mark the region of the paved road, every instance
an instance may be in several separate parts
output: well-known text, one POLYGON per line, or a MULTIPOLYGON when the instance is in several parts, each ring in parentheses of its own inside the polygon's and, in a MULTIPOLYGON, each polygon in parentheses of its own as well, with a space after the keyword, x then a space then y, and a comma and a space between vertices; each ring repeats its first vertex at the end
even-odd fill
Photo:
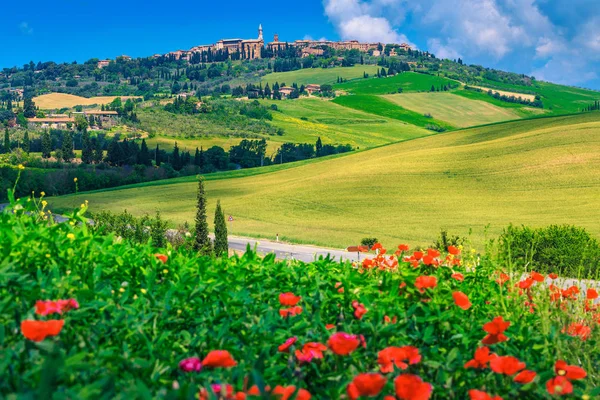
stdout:
MULTIPOLYGON (((333 259, 338 261, 345 260, 353 262, 358 260, 358 254, 345 251, 340 249, 322 248, 306 245, 298 245, 260 239, 261 240, 232 236, 228 236, 229 246, 232 250, 245 251, 248 245, 253 249, 256 247, 256 251, 261 254, 275 253, 276 257, 282 259, 293 259, 308 262, 313 261, 321 256, 326 257, 328 254, 333 259)), ((364 259, 365 255, 360 255, 360 260, 364 259)))

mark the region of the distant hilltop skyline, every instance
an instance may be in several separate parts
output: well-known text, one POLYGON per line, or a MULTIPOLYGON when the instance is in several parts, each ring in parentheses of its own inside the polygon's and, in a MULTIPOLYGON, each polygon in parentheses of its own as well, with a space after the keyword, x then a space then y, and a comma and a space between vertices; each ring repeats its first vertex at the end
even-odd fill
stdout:
MULTIPOLYGON (((213 44, 195 46, 187 50, 177 50, 162 54, 155 54, 151 57, 171 57, 177 60, 181 59, 190 61, 195 54, 201 55, 221 53, 232 59, 240 59, 247 60, 276 57, 278 53, 292 48, 301 50, 301 57, 318 56, 323 54, 323 48, 328 47, 338 50, 357 50, 361 52, 369 52, 378 57, 387 43, 379 42, 361 42, 357 40, 348 40, 338 41, 305 39, 290 41, 280 41, 277 32, 273 36, 273 41, 265 43, 262 24, 258 25, 258 37, 254 39, 242 39, 238 38, 228 39, 221 39, 213 44)), ((414 49, 411 45, 404 43, 396 44, 399 49, 407 51, 414 49)), ((102 68, 109 65, 110 59, 98 61, 98 67, 102 68)), ((130 58, 124 55, 119 57, 130 58)))

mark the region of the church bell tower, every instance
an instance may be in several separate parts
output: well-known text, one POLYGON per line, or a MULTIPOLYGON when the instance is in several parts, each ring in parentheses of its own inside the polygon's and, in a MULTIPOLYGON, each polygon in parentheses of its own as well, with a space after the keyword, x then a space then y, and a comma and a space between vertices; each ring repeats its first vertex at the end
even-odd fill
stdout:
POLYGON ((259 32, 258 40, 263 40, 263 31, 262 24, 259 25, 258 34, 259 32))

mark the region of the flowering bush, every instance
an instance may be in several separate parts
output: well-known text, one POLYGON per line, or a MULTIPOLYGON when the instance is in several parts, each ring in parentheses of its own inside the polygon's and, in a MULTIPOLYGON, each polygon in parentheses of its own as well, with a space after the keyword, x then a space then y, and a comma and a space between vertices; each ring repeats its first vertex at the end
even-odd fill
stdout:
POLYGON ((31 202, 21 201, 0 215, 0 396, 17 395, 36 398, 153 398, 250 399, 254 398, 305 399, 371 398, 386 399, 496 399, 598 396, 600 380, 600 310, 596 309, 597 292, 547 285, 533 275, 524 279, 482 257, 479 262, 459 248, 414 252, 404 244, 391 256, 379 245, 377 257, 358 266, 321 259, 309 264, 277 262, 272 255, 262 259, 252 252, 226 259, 203 258, 184 250, 176 252, 122 241, 90 231, 77 212, 69 223, 50 225, 35 212, 24 213, 31 202))

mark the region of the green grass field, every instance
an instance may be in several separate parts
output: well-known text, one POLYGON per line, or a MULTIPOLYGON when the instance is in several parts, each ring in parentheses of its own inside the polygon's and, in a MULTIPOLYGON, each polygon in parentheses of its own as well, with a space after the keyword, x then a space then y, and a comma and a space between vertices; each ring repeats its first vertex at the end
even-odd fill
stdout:
POLYGON ((390 94, 397 93, 399 88, 402 88, 404 92, 417 92, 430 91, 432 85, 438 88, 447 85, 457 85, 458 83, 447 78, 424 74, 410 72, 406 72, 391 77, 383 78, 371 78, 352 81, 334 85, 335 89, 359 95, 359 94, 370 95, 390 94))
MULTIPOLYGON (((232 179, 208 180, 209 213, 213 213, 216 200, 220 199, 226 213, 234 216, 235 220, 230 226, 231 233, 260 237, 274 237, 277 232, 286 240, 342 247, 357 243, 362 237, 375 236, 389 247, 401 242, 428 244, 442 227, 454 234, 467 235, 479 246, 486 236, 495 236, 509 223, 537 226, 568 223, 584 227, 599 235, 600 203, 600 112, 580 115, 526 120, 457 131, 386 146, 350 155, 269 173, 232 179)), ((92 210, 106 209, 118 212, 126 209, 135 214, 152 213, 158 209, 174 223, 193 222, 196 182, 171 184, 161 182, 152 186, 116 190, 51 199, 52 210, 76 207, 85 199, 89 200, 92 210)))
POLYGON ((478 100, 472 100, 446 92, 434 93, 407 93, 392 95, 386 95, 384 98, 404 108, 418 113, 422 115, 427 113, 436 119, 444 121, 456 127, 466 127, 503 121, 519 119, 521 116, 511 108, 502 108, 486 102, 478 100))
POLYGON ((303 69, 294 71, 273 73, 263 76, 261 81, 263 85, 268 83, 271 87, 277 81, 280 85, 284 83, 289 86, 296 82, 298 85, 317 84, 336 84, 338 76, 347 80, 362 79, 365 72, 371 75, 376 74, 379 67, 374 65, 356 65, 352 67, 320 68, 303 69))
POLYGON ((454 126, 444 121, 434 118, 425 117, 424 114, 406 109, 382 96, 368 95, 348 95, 335 98, 334 102, 345 107, 358 110, 388 118, 395 119, 423 128, 429 125, 437 125, 446 129, 453 129, 454 126))

